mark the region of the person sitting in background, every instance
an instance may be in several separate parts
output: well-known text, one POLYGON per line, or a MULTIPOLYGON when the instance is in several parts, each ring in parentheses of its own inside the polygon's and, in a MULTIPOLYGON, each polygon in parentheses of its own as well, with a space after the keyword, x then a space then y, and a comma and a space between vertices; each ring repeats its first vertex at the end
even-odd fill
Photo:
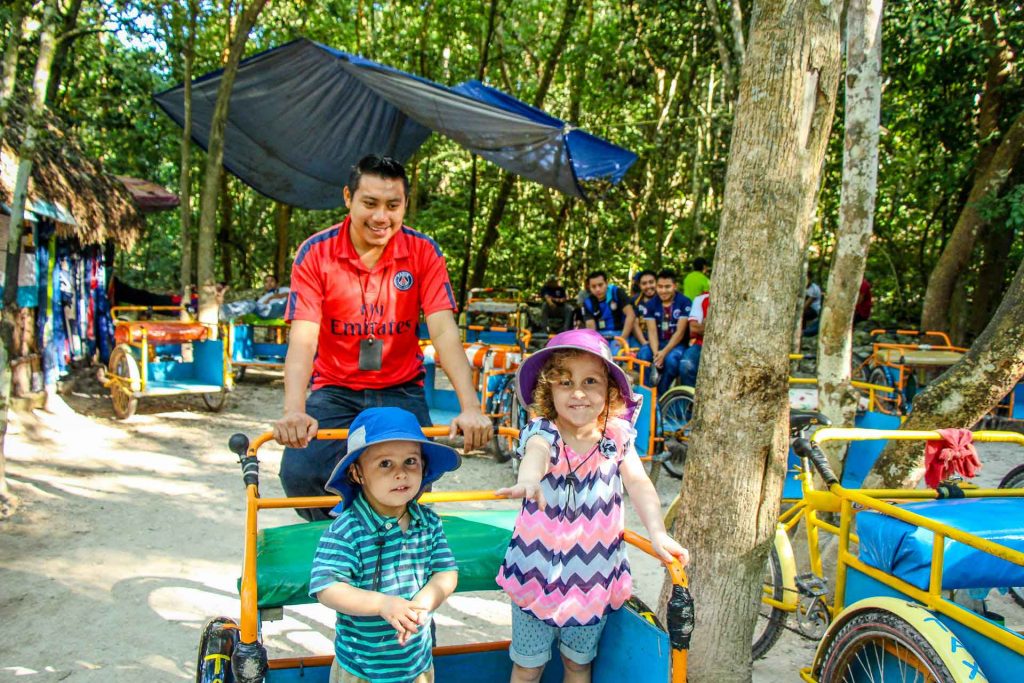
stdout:
POLYGON ((688 321, 690 340, 690 345, 684 352, 679 361, 678 368, 680 383, 686 386, 695 387, 702 350, 704 330, 705 324, 709 309, 709 294, 704 294, 699 296, 693 301, 688 321))
POLYGON ((551 277, 540 290, 540 294, 543 300, 541 311, 541 323, 544 333, 551 332, 551 322, 553 318, 561 326, 554 331, 558 332, 571 329, 573 316, 573 308, 568 302, 565 288, 557 277, 551 277))
POLYGON ((647 324, 644 320, 643 308, 647 303, 655 300, 657 296, 656 285, 656 273, 646 268, 637 275, 638 290, 632 301, 636 315, 636 320, 630 334, 642 350, 647 347, 648 351, 644 354, 650 353, 650 339, 647 328, 647 324))
POLYGON ((264 319, 274 319, 283 317, 290 290, 288 286, 278 286, 277 278, 273 275, 269 274, 264 277, 264 286, 262 294, 256 300, 241 300, 221 305, 220 309, 221 317, 228 320, 252 313, 264 319))
MULTIPOLYGON (((587 289, 589 293, 582 304, 586 327, 597 331, 607 339, 627 334, 632 330, 636 315, 632 303, 624 291, 617 286, 607 282, 607 274, 602 271, 594 271, 587 276, 587 289)), ((619 342, 611 342, 613 355, 619 352, 619 342)))
POLYGON ((854 318, 853 320, 854 324, 869 320, 872 311, 873 303, 871 288, 870 282, 863 276, 860 286, 858 298, 855 307, 854 318))
POLYGON ((654 366, 659 371, 658 392, 662 393, 668 390, 679 374, 679 365, 684 353, 692 305, 692 301, 676 290, 676 274, 670 270, 663 270, 658 273, 656 283, 657 297, 645 305, 641 313, 650 329, 650 358, 643 358, 638 354, 639 358, 652 361, 654 366))
POLYGON ((816 336, 818 332, 818 328, 820 320, 820 312, 822 300, 822 290, 818 284, 808 279, 807 286, 805 293, 805 300, 802 318, 803 324, 803 336, 808 337, 816 336))
POLYGON ((710 271, 710 263, 704 258, 699 257, 693 260, 691 272, 686 275, 683 281, 683 293, 689 300, 694 301, 699 296, 709 291, 710 282, 708 275, 710 271))

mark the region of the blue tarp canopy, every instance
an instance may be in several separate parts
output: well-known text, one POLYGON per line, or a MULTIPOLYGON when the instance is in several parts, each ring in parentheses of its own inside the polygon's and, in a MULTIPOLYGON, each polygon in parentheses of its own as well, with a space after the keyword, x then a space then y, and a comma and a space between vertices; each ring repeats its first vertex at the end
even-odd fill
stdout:
MULTIPOLYGON (((341 188, 354 164, 366 153, 384 153, 406 162, 434 130, 513 173, 581 198, 587 181, 619 182, 637 155, 569 125, 504 93, 472 80, 451 88, 302 38, 242 61, 232 91, 225 138, 224 167, 265 196, 295 206, 312 209, 330 209, 342 204, 341 188)), ((192 90, 193 140, 206 149, 222 71, 216 71, 196 79, 192 90)), ((180 85, 154 96, 157 104, 181 126, 184 121, 184 87, 180 85)))

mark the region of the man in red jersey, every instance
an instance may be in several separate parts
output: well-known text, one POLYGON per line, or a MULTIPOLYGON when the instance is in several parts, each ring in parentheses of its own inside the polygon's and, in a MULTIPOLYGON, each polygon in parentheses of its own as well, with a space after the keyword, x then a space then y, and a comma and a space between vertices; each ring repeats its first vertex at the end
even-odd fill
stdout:
MULTIPOLYGON (((451 423, 451 435, 464 434, 466 451, 484 446, 493 431, 489 419, 482 414, 453 313, 456 306, 442 252, 434 240, 403 225, 408 198, 408 181, 402 164, 390 158, 370 154, 355 166, 343 194, 350 215, 341 223, 311 236, 299 247, 293 267, 286 319, 292 321, 285 367, 285 395, 283 417, 274 423, 274 439, 286 446, 279 475, 288 497, 325 495, 325 485, 346 448, 342 442, 313 440, 318 429, 347 428, 358 413, 368 407, 391 406, 408 409, 424 427, 431 423, 423 389, 423 358, 417 340, 417 324, 422 310, 435 348, 457 395, 462 411, 451 423)), ((308 520, 327 519, 329 509, 301 509, 296 511, 308 520)))

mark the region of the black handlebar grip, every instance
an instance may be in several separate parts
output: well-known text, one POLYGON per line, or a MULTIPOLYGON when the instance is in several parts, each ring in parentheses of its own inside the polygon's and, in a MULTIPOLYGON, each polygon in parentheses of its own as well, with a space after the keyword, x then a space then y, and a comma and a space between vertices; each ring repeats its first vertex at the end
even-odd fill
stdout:
POLYGON ((797 438, 792 443, 792 447, 794 451, 799 457, 808 459, 815 467, 821 475, 827 486, 840 483, 828 462, 826 455, 822 452, 818 446, 803 438, 797 438))
POLYGON ((229 438, 228 446, 230 450, 241 458, 245 455, 249 447, 249 438, 244 434, 240 433, 236 433, 229 438))
POLYGON ((258 479, 259 465, 257 456, 247 456, 246 454, 249 448, 249 440, 247 436, 241 433, 236 433, 229 438, 229 449, 237 455, 242 468, 243 478, 244 484, 247 486, 251 484, 258 486, 258 479))

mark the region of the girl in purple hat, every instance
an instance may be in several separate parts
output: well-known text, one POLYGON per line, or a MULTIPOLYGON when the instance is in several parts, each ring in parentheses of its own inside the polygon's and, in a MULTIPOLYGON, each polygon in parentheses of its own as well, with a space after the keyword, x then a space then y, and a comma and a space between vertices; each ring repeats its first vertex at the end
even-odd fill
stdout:
POLYGON ((525 499, 496 581, 511 596, 513 635, 510 650, 513 681, 538 681, 550 656, 552 644, 557 637, 567 681, 589 681, 597 646, 608 612, 619 608, 630 596, 632 586, 622 533, 624 528, 622 494, 625 487, 658 555, 666 561, 688 562, 688 553, 668 534, 663 524, 660 500, 635 450, 633 423, 640 409, 640 398, 633 394, 627 374, 613 362, 610 349, 600 334, 592 330, 572 330, 554 336, 544 349, 527 359, 517 371, 516 386, 521 399, 537 417, 523 430, 516 456, 522 458, 517 485, 499 490, 497 494, 525 499))

